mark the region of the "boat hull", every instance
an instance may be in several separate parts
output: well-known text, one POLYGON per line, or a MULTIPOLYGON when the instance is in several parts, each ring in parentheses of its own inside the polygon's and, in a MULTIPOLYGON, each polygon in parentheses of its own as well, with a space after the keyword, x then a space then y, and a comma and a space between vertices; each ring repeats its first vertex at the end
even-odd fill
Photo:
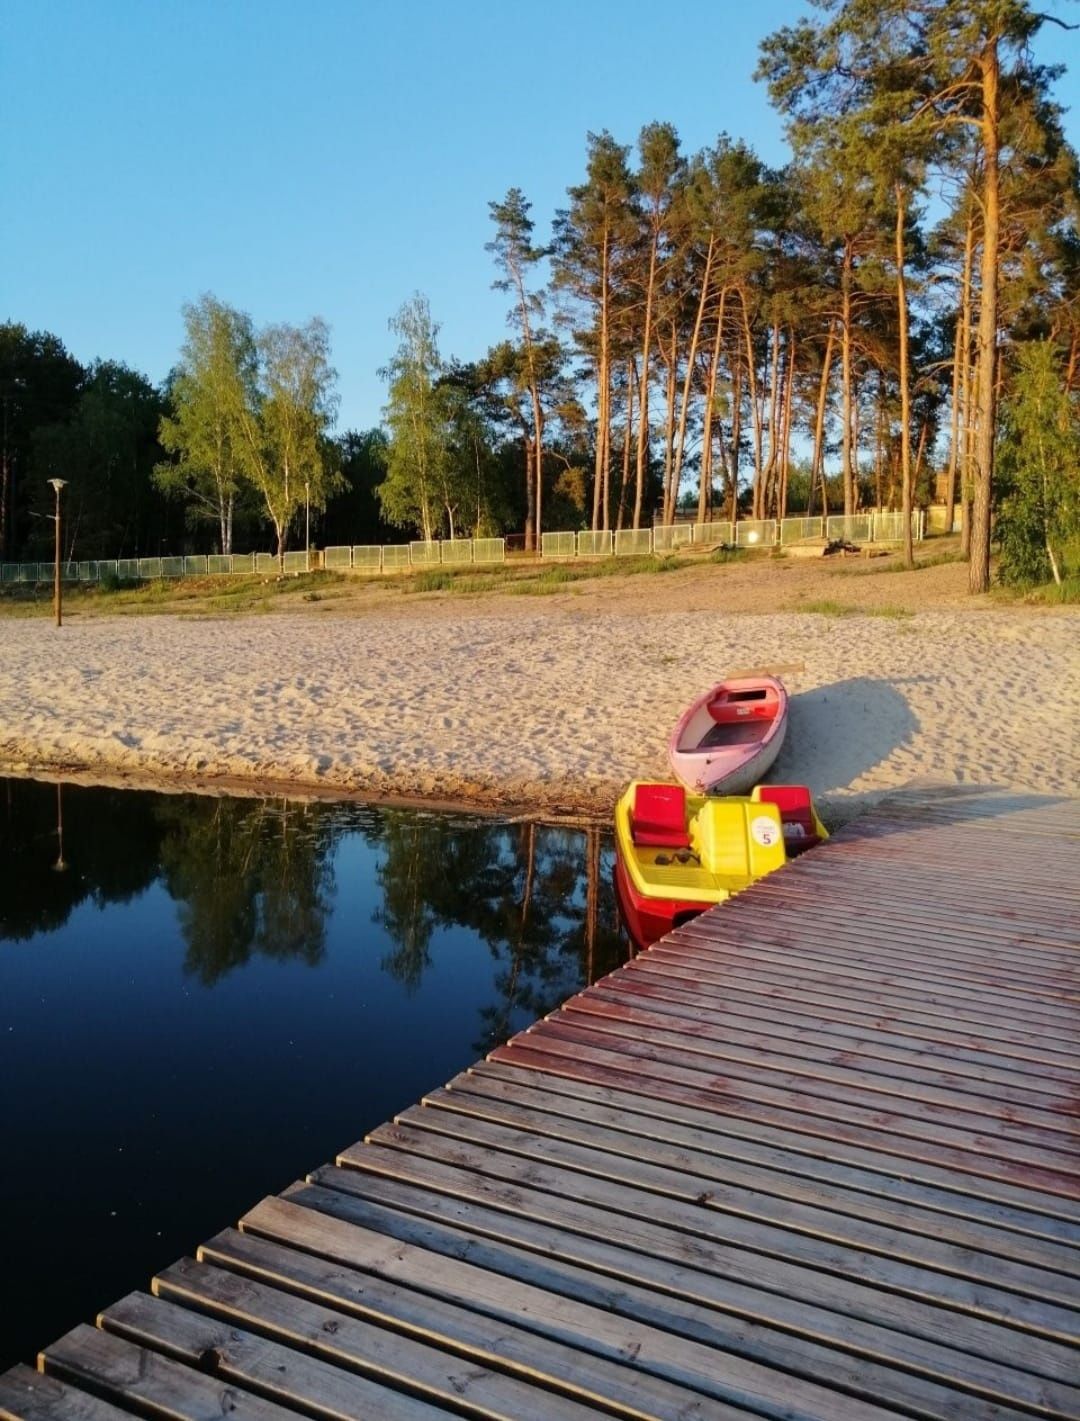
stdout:
POLYGON ((787 734, 788 696, 783 684, 773 677, 764 676, 717 684, 691 704, 680 718, 671 735, 668 748, 669 761, 676 778, 693 793, 711 795, 745 795, 760 782, 776 760, 787 734), (715 724, 716 717, 726 714, 728 725, 715 724), (760 695, 763 704, 757 708, 749 698, 760 695), (734 703, 745 698, 744 707, 734 703))

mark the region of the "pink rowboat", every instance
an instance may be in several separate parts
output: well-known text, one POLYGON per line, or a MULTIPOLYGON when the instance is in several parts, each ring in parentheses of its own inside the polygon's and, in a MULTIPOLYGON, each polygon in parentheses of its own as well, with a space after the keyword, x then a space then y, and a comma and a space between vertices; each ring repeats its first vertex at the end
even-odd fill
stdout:
POLYGON ((744 795, 757 785, 774 762, 783 743, 787 725, 788 696, 784 685, 773 676, 761 674, 737 677, 714 686, 686 710, 675 727, 669 742, 669 758, 674 775, 691 791, 700 794, 744 795))

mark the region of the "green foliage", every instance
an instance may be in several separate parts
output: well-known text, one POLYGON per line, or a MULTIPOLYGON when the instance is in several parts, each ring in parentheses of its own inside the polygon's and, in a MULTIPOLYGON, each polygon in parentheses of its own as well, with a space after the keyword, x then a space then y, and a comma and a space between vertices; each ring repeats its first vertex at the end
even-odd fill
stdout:
POLYGON ((1007 585, 1028 585, 1061 580, 1066 571, 1063 565, 1068 546, 1080 536, 1080 400, 1065 390, 1054 348, 1048 341, 1029 342, 1018 354, 1018 368, 1013 389, 1005 404, 998 464, 1000 492, 996 530, 1000 546, 999 577, 1007 585))
POLYGON ((28 548, 49 556, 53 545, 53 494, 44 481, 57 476, 68 481, 63 494, 64 557, 77 559, 127 556, 148 545, 153 530, 160 536, 168 524, 147 496, 154 468, 162 456, 157 434, 166 407, 163 397, 144 377, 119 362, 95 362, 83 380, 76 405, 65 420, 35 429, 32 440, 34 479, 28 501, 35 512, 34 531, 27 540, 28 548))
POLYGON ((330 364, 329 331, 325 322, 315 317, 302 328, 284 324, 267 327, 255 338, 260 370, 256 405, 243 411, 244 475, 258 491, 276 533, 279 559, 283 553, 289 526, 303 507, 323 508, 329 495, 341 485, 337 464, 338 450, 329 437, 338 400, 332 390, 337 376, 330 364))
POLYGON ((245 469, 244 415, 256 407, 258 369, 255 337, 250 317, 207 295, 182 308, 186 333, 180 362, 169 383, 173 412, 161 420, 159 441, 172 460, 156 466, 154 481, 166 494, 184 499, 193 520, 209 519, 218 525, 221 552, 231 553, 235 498, 245 469))
POLYGON ((389 322, 390 329, 399 339, 398 347, 388 366, 380 374, 389 381, 388 400, 383 412, 389 429, 386 477, 377 490, 384 518, 396 527, 417 529, 425 541, 432 541, 440 523, 439 506, 449 442, 447 398, 436 383, 443 368, 437 341, 439 327, 432 319, 428 299, 418 291, 389 322))

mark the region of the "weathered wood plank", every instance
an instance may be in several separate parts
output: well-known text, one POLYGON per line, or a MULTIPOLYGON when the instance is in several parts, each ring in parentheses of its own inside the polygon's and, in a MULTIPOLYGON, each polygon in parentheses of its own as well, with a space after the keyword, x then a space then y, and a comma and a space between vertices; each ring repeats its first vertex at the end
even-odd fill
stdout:
MULTIPOLYGON (((281 1201, 266 1201, 278 1227, 292 1235, 288 1247, 251 1233, 226 1230, 199 1248, 200 1259, 435 1342, 485 1363, 569 1392, 628 1416, 673 1415, 687 1419, 715 1415, 714 1405, 697 1393, 647 1371, 654 1347, 642 1357, 635 1334, 628 1339, 609 1325, 609 1313, 601 1314, 604 1324, 582 1337, 567 1323, 564 1301, 540 1289, 521 1286, 499 1274, 476 1268, 307 1210, 298 1210, 302 1223, 290 1229, 296 1207, 281 1201)), ((161 1277, 154 1283, 163 1296, 173 1296, 171 1281, 161 1277)))
POLYGON ((70 1386, 25 1366, 19 1365, 0 1375, 0 1421, 130 1421, 130 1414, 89 1393, 70 1386))
POLYGON ((210 1355, 195 1354, 187 1359, 193 1364, 185 1366, 165 1355, 83 1324, 44 1350, 38 1361, 45 1374, 75 1386, 90 1387, 124 1408, 133 1408, 141 1414, 176 1421, 204 1421, 208 1417, 229 1416, 232 1421, 295 1421, 296 1412, 238 1387, 222 1373, 210 1375, 210 1355))
POLYGON ((917 1010, 917 1002, 889 1006, 875 996, 844 1003, 789 980, 778 986, 729 975, 723 988, 705 989, 686 973, 650 972, 648 958, 635 959, 635 972, 619 969, 603 979, 604 990, 616 992, 626 989, 663 999, 699 1001, 704 1012, 720 1013, 724 1011, 755 1016, 774 1010, 790 1018, 817 1021, 833 1029, 841 1022, 859 1029, 884 1030, 888 1038, 905 1037, 928 1043, 932 1048, 946 1050, 954 1043, 966 1049, 984 1049, 1038 1070, 1043 1064, 1056 1067, 1071 1079, 1080 1068, 1080 1051, 1048 1047, 1044 1038, 1016 1030, 994 1030, 991 1035, 953 1017, 928 1016, 917 1010))
POLYGON ((469 1358, 318 1302, 308 1300, 257 1280, 201 1262, 183 1260, 155 1278, 154 1295, 214 1316, 396 1389, 420 1392, 428 1399, 450 1407, 461 1406, 501 1421, 587 1421, 598 1414, 594 1404, 567 1395, 565 1388, 549 1389, 544 1378, 512 1376, 474 1357, 469 1358))
MULTIPOLYGON (((559 1328, 565 1297, 592 1304, 610 1313, 779 1365, 826 1381, 832 1376, 847 1376, 856 1359, 889 1369, 895 1367, 954 1386, 1016 1399, 1055 1395, 1054 1406, 1068 1408, 1077 1400, 1068 1389, 1075 1381, 1075 1354, 1066 1346, 1026 1335, 1018 1349, 1016 1332, 939 1308, 911 1311, 890 1296, 859 1288, 834 1290, 824 1304, 811 1293, 772 1291, 777 1272, 768 1268, 723 1280, 693 1266, 636 1253, 609 1239, 572 1234, 562 1228, 498 1215, 493 1210, 436 1197, 388 1181, 362 1180, 363 1193, 346 1193, 318 1186, 297 1186, 286 1200, 265 1201, 244 1220, 245 1230, 361 1266, 396 1270, 403 1253, 387 1249, 384 1236, 536 1286, 557 1296, 553 1326, 559 1328), (303 1212, 371 1230, 376 1260, 369 1266, 364 1242, 343 1235, 333 1239, 303 1212), (299 1203, 302 1214, 280 1212, 299 1203)), ((476 1288, 470 1274, 462 1285, 476 1288)))
POLYGON ((944 1147, 990 1157, 987 1167, 991 1172, 1009 1161, 1020 1167, 1021 1177, 1037 1178, 1042 1185, 1052 1174, 1066 1179, 1066 1192, 1074 1196, 1080 1176, 1080 1155, 1058 1146, 1059 1136, 1051 1135, 1053 1146, 1045 1136, 1051 1132, 1025 1131, 1020 1121, 1001 1128, 979 1116, 962 1115, 943 1106, 874 1093, 798 1072, 782 1070, 728 1056, 721 1064, 672 1062, 670 1054, 658 1051, 649 1041, 607 1037, 599 1031, 578 1029, 562 1021, 550 1021, 541 1033, 533 1029, 492 1053, 493 1059, 513 1059, 514 1050, 534 1050, 638 1073, 644 1078, 664 1080, 736 1099, 770 1103, 833 1122, 839 1120, 866 1130, 885 1132, 939 1148, 944 1147))
POLYGON ((313 1415, 367 1421, 430 1421, 452 1413, 444 1407, 396 1391, 225 1322, 202 1315, 145 1294, 133 1293, 104 1311, 98 1321, 107 1334, 135 1343, 139 1349, 155 1349, 195 1367, 210 1369, 220 1385, 235 1383, 261 1393, 279 1417, 282 1405, 313 1415))
MULTIPOLYGON (((289 1242, 288 1270, 295 1274, 301 1267, 291 1249, 311 1250, 310 1269, 350 1265, 386 1278, 409 1282, 498 1320, 500 1331, 509 1321, 521 1322, 560 1342, 597 1352, 636 1375, 642 1367, 668 1367, 671 1353, 655 1329, 718 1349, 713 1370, 720 1371, 725 1351, 873 1400, 883 1396, 927 1414, 949 1414, 951 1386, 991 1398, 1003 1408, 1037 1402, 1051 1412, 1080 1405, 1080 1391, 992 1362, 986 1363, 936 1343, 918 1349, 919 1375, 893 1363, 917 1352, 910 1342, 879 1326, 865 1326, 817 1313, 797 1314, 804 1335, 783 1331, 739 1310, 742 1295, 736 1291, 726 1315, 625 1282, 615 1289, 593 1270, 529 1254, 503 1243, 468 1242, 468 1261, 460 1257, 467 1238, 460 1230, 440 1229, 400 1214, 394 1220, 399 1246, 387 1248, 386 1212, 374 1211, 379 1231, 274 1199, 253 1210, 252 1227, 289 1242)), ((364 1208, 360 1201, 346 1201, 346 1207, 364 1208)), ((236 1247, 226 1241, 227 1257, 236 1247)))
POLYGON ((959 1217, 981 1218, 1002 1227, 1075 1245, 1080 1241, 1080 1201, 1071 1206, 1059 1197, 1017 1188, 941 1166, 849 1144, 846 1140, 807 1136, 736 1115, 718 1115, 613 1087, 493 1062, 483 1062, 454 1078, 446 1088, 447 1104, 482 1115, 490 1104, 518 1106, 558 1118, 588 1119, 601 1126, 677 1149, 684 1147, 781 1170, 877 1195, 884 1193, 959 1217))
POLYGON ((458 1087, 428 1094, 422 1104, 434 1114, 411 1110, 396 1117, 398 1123, 415 1123, 424 1128, 457 1130, 440 1117, 466 1116, 509 1127, 531 1148, 536 1137, 579 1145, 616 1156, 616 1170, 624 1159, 678 1172, 681 1179, 696 1177, 743 1187, 762 1194, 833 1209, 864 1219, 903 1227, 955 1242, 965 1237, 971 1246, 1067 1272, 1080 1268, 1080 1227, 1058 1240, 1041 1230, 1032 1233, 1033 1218, 990 1206, 982 1215, 969 1205, 966 1213, 956 1195, 882 1174, 837 1167, 758 1145, 747 1149, 731 1138, 724 1141, 668 1123, 661 1139, 649 1129, 632 1132, 635 1117, 594 1105, 560 1113, 541 1092, 533 1092, 535 1104, 518 1094, 476 1091, 458 1087))
POLYGON ((926 1064, 963 1078, 983 1082, 999 1082, 1070 1098, 1075 1091, 1076 1069, 1055 1063, 1006 1054, 976 1037, 957 1034, 950 1040, 918 1033, 892 1030, 888 1019, 800 1012, 781 1007, 774 999, 727 999, 723 1004, 704 1002, 699 995, 673 987, 663 989, 637 978, 612 976, 572 1001, 596 1000, 630 1005, 717 1030, 733 1029, 775 1036, 793 1045, 803 1041, 842 1051, 854 1051, 877 1060, 926 1064))
MULTIPOLYGON (((844 1214, 793 1204, 774 1196, 755 1200, 752 1191, 726 1187, 706 1177, 690 1178, 680 1187, 678 1173, 621 1159, 625 1174, 611 1169, 614 1157, 549 1140, 534 1139, 532 1153, 510 1153, 511 1130, 474 1120, 470 1140, 436 1134, 409 1124, 386 1125, 338 1157, 342 1166, 410 1174, 413 1167, 436 1187, 456 1187, 489 1176, 498 1182, 564 1195, 632 1221, 653 1216, 661 1207, 666 1226, 712 1246, 734 1246, 814 1266, 827 1265, 844 1276, 1012 1319, 1063 1337, 1079 1330, 1080 1279, 981 1253, 969 1247, 877 1225, 844 1214), (650 1195, 662 1183, 668 1192, 662 1205, 650 1195), (397 1152, 408 1152, 414 1163, 402 1166, 397 1152), (603 1173, 584 1173, 586 1164, 603 1173)), ((633 1227, 620 1217, 620 1228, 633 1227)))
POLYGON ((1006 1158, 983 1137, 959 1136, 954 1130, 947 1139, 910 1129, 908 1121, 880 1112, 845 1112, 845 1120, 813 1098, 743 1080, 728 1080, 672 1070, 658 1072, 641 1061, 629 1061, 617 1052, 582 1046, 570 1050, 563 1041, 520 1037, 491 1053, 488 1061, 601 1085, 609 1084, 642 1096, 700 1110, 704 1119, 737 1117, 799 1132, 810 1139, 847 1142, 902 1159, 947 1163, 951 1168, 991 1182, 997 1180, 1034 1188, 1056 1197, 1065 1217, 1076 1207, 1077 1173, 1025 1159, 1006 1158))
POLYGON ((687 1014, 674 1015, 635 1004, 624 996, 589 991, 569 1000, 561 1011, 567 1016, 598 1017, 604 1022, 618 1023, 620 1033, 631 1029, 639 1036, 647 1033, 650 1040, 680 1049, 715 1053, 720 1046, 743 1047, 753 1052, 763 1049, 776 1059, 789 1058, 857 1072, 875 1087, 879 1076, 895 1093, 906 1094, 910 1086, 920 1098, 953 1100, 966 1110, 1001 1116, 1012 1106, 1040 1120, 1071 1107, 1072 1091, 1064 1084, 1058 1092, 1041 1088, 1031 1076, 1019 1083, 1016 1076, 989 1068, 952 1069, 913 1060, 911 1054, 866 1042, 838 1041, 833 1044, 818 1044, 805 1033, 794 1037, 779 1031, 742 1029, 738 1023, 696 1021, 687 1014))

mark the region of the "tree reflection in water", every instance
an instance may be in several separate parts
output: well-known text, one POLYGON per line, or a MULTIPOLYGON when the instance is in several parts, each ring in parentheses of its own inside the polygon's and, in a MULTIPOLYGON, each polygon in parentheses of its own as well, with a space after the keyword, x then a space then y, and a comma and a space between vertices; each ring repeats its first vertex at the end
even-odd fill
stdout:
POLYGON ((177 905, 187 970, 208 987, 256 955, 317 965, 326 952, 327 921, 334 904, 336 851, 347 835, 357 835, 375 852, 381 903, 372 916, 391 944, 381 966, 412 993, 431 964, 435 935, 458 928, 476 934, 494 958, 496 999, 481 1008, 482 1033, 475 1049, 487 1050, 626 958, 626 944, 618 922, 610 871, 610 844, 601 831, 352 805, 146 793, 7 780, 0 787, 0 939, 22 940, 60 926, 79 904, 127 901, 159 881, 177 905))
POLYGON ((162 879, 170 895, 179 904, 179 923, 187 949, 184 968, 208 986, 258 953, 277 960, 295 958, 315 966, 325 953, 326 919, 332 904, 334 827, 323 806, 283 800, 208 799, 186 796, 160 805, 162 879))
POLYGON ((390 810, 383 816, 382 853, 378 874, 384 900, 375 917, 395 946, 382 965, 410 990, 416 990, 431 959, 431 940, 436 929, 459 925, 477 934, 496 960, 497 1000, 479 1010, 485 1030, 475 1049, 487 1051, 528 1022, 553 1010, 584 982, 590 982, 625 959, 625 941, 618 927, 611 877, 602 872, 601 834, 597 828, 582 830, 535 824, 468 821, 390 810))

